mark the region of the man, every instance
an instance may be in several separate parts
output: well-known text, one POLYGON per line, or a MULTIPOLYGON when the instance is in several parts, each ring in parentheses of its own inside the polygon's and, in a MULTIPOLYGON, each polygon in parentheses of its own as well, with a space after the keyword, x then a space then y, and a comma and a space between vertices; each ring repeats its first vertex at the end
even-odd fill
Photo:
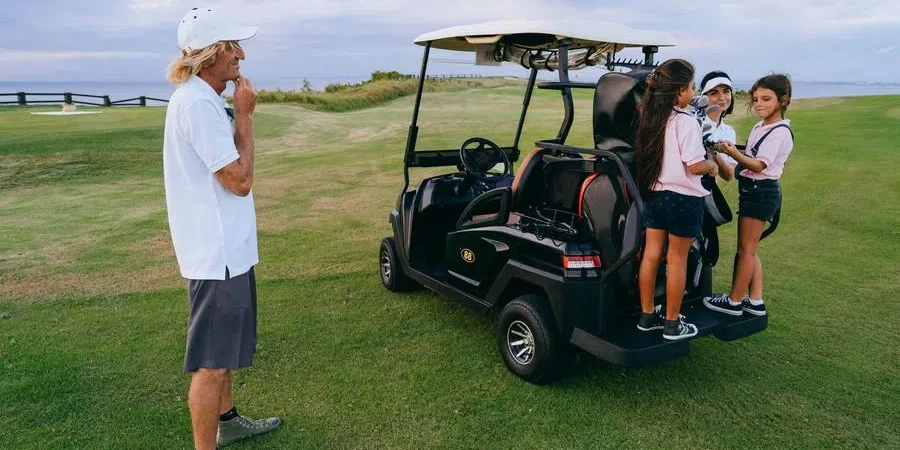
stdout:
POLYGON ((251 189, 254 172, 254 143, 252 121, 256 97, 250 81, 239 74, 240 62, 245 55, 238 41, 254 37, 258 28, 236 26, 224 12, 215 8, 195 8, 184 16, 178 27, 177 39, 182 55, 169 66, 168 79, 178 86, 168 105, 164 139, 164 177, 169 224, 181 275, 187 279, 190 312, 184 370, 192 374, 188 400, 196 450, 211 450, 243 438, 268 432, 281 425, 280 418, 254 420, 238 415, 232 400, 231 370, 251 366, 256 344, 256 287, 253 267, 258 261, 255 211, 251 189), (235 84, 233 124, 229 120, 222 94, 229 80, 235 84))

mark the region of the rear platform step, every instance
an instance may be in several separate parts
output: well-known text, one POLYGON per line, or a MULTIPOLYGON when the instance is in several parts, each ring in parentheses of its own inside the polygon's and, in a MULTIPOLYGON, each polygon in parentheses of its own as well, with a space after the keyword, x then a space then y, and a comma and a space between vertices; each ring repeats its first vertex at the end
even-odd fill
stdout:
MULTIPOLYGON (((687 355, 689 350, 689 341, 695 338, 678 341, 663 340, 662 331, 641 332, 637 330, 634 324, 627 324, 601 338, 577 328, 573 332, 569 342, 599 358, 614 364, 629 367, 643 367, 687 355)), ((701 305, 696 305, 682 310, 687 322, 695 324, 698 328, 698 337, 713 335, 724 341, 732 341, 764 330, 768 323, 768 315, 760 316, 745 313, 741 316, 735 317, 713 312, 701 305)))

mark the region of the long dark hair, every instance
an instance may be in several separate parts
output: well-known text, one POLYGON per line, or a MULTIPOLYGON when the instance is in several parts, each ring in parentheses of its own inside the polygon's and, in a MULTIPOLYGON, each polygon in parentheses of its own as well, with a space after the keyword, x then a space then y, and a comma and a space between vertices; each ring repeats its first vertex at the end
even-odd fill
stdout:
POLYGON ((648 88, 643 97, 640 109, 640 118, 636 142, 636 156, 638 185, 643 190, 649 190, 659 177, 663 157, 666 125, 676 103, 680 90, 689 88, 694 76, 694 68, 692 64, 682 59, 670 59, 661 64, 648 78, 648 88))
POLYGON ((762 88, 772 90, 776 95, 781 106, 781 113, 783 118, 791 101, 792 89, 790 78, 784 74, 770 74, 759 79, 753 84, 749 92, 747 110, 749 114, 752 110, 753 104, 753 94, 757 89, 762 88))
MULTIPOLYGON (((707 73, 702 79, 700 85, 702 89, 706 87, 706 83, 710 80, 714 78, 725 78, 731 80, 730 76, 726 72, 717 70, 707 73)), ((731 101, 727 109, 722 113, 720 117, 721 122, 725 117, 733 112, 734 104, 734 93, 732 89, 732 96, 731 101)), ((705 92, 698 92, 701 94, 705 94, 705 92)))

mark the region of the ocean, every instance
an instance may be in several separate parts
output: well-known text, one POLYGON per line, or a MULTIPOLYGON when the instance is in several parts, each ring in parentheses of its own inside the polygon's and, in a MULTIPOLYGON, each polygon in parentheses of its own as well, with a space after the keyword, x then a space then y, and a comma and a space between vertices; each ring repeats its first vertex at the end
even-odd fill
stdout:
MULTIPOLYGON (((124 81, 56 82, 8 81, 0 81, 0 94, 7 94, 19 92, 36 93, 60 93, 67 92, 92 95, 109 95, 112 101, 121 100, 142 96, 168 99, 174 90, 173 86, 166 82, 124 81)), ((794 81, 793 86, 793 98, 803 98, 900 94, 900 84, 839 83, 794 81)), ((302 78, 298 80, 253 80, 255 89, 273 89, 280 88, 284 90, 300 89, 302 78)), ((323 77, 310 79, 313 88, 321 91, 328 83, 351 83, 360 81, 360 79, 346 78, 327 78, 323 77)), ((735 88, 741 90, 748 90, 752 82, 736 81, 735 88)), ((15 97, 0 97, 0 101, 14 101, 15 97)), ((580 79, 577 81, 589 81, 580 79)))

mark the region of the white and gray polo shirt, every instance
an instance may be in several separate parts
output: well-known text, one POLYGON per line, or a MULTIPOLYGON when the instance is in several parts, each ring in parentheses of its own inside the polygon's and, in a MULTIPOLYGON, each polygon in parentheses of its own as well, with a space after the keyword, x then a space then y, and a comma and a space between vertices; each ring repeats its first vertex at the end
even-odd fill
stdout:
POLYGON ((224 280, 227 266, 230 277, 242 274, 258 263, 258 254, 255 211, 252 192, 245 197, 238 196, 227 190, 216 177, 215 173, 239 158, 234 141, 234 131, 225 110, 226 102, 205 81, 193 75, 185 83, 178 87, 169 101, 166 116, 163 152, 163 165, 167 208, 170 230, 181 274, 184 278, 199 280, 207 279, 224 280))

